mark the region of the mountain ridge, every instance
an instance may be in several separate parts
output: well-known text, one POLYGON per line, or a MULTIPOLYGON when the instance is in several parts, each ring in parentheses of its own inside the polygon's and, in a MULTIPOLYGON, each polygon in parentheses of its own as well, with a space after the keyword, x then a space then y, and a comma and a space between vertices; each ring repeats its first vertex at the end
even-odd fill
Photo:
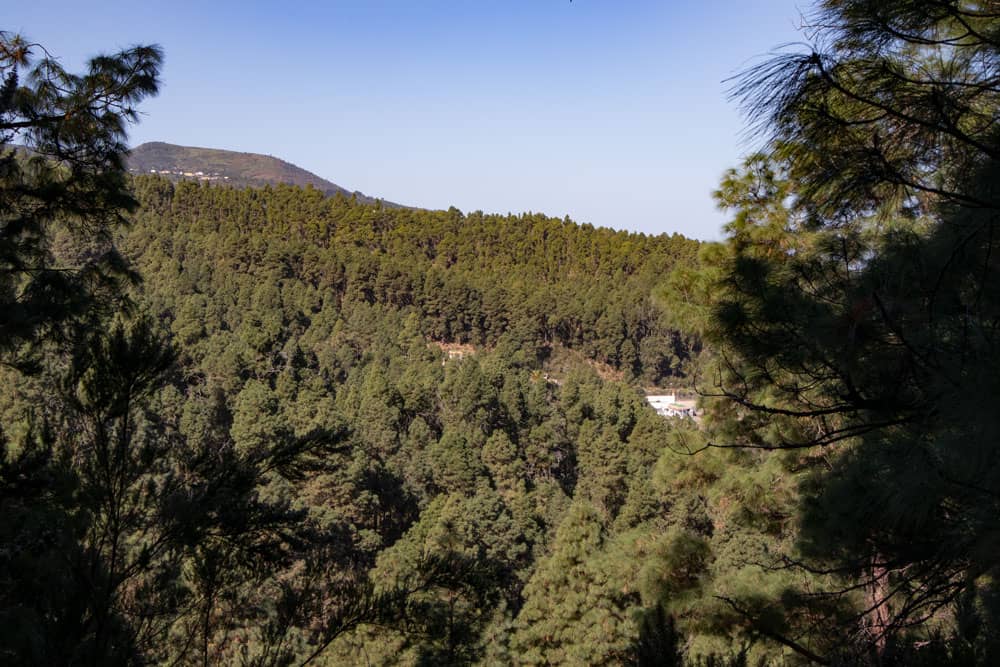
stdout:
POLYGON ((131 150, 127 162, 127 168, 132 173, 154 173, 176 180, 196 180, 242 187, 257 187, 282 183, 304 187, 311 186, 330 196, 341 194, 347 197, 356 197, 361 203, 372 204, 379 201, 386 206, 404 208, 399 204, 366 195, 358 191, 352 191, 285 160, 269 155, 212 148, 184 146, 158 141, 142 143, 131 150))

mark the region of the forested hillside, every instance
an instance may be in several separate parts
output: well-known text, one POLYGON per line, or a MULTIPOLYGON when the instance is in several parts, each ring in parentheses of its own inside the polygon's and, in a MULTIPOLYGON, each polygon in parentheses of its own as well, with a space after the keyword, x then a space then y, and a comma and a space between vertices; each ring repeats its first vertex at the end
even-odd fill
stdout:
MULTIPOLYGON (((539 665, 558 656, 618 660, 634 656, 642 602, 639 591, 614 592, 642 563, 636 535, 651 530, 653 471, 671 427, 646 405, 636 382, 686 383, 696 341, 668 327, 652 299, 654 286, 678 263, 692 264, 698 244, 679 237, 645 237, 531 215, 509 216, 383 209, 292 187, 240 190, 142 177, 133 182, 141 207, 119 245, 143 277, 142 302, 170 334, 179 354, 179 378, 166 388, 160 415, 174 414, 172 427, 182 439, 196 441, 215 431, 238 451, 252 452, 282 439, 305 438, 318 430, 340 433, 339 445, 314 472, 295 481, 267 480, 268 493, 306 513, 298 520, 336 538, 336 555, 318 564, 331 583, 347 579, 355 590, 427 589, 404 596, 390 626, 366 625, 332 643, 319 664, 355 664, 363 653, 378 662, 508 662, 529 649, 539 665), (613 594, 615 606, 587 621, 588 635, 577 641, 573 609, 590 603, 568 601, 558 628, 566 640, 544 640, 536 626, 552 602, 546 576, 564 576, 559 560, 567 548, 594 564, 592 601, 613 594), (575 350, 580 363, 555 377, 543 369, 558 348, 575 350), (604 383, 582 359, 620 370, 633 384, 604 383), (617 537, 616 549, 638 549, 637 558, 599 564, 617 537), (470 357, 448 360, 440 345, 471 343, 470 357), (594 532, 591 545, 580 552, 576 531, 594 532), (432 581, 442 566, 450 570, 445 582, 432 581)), ((237 631, 252 652, 269 648, 258 621, 246 619, 234 627, 221 623, 209 636, 215 660, 235 660, 221 637, 237 631)), ((290 656, 302 657, 324 635, 304 628, 318 619, 303 615, 288 637, 290 656)), ((245 605, 259 592, 239 582, 229 593, 245 605)), ((322 543, 299 546, 298 567, 316 557, 322 543)), ((323 590, 325 604, 345 604, 337 595, 323 590)))
MULTIPOLYGON (((654 287, 677 265, 693 265, 698 244, 678 236, 646 237, 532 215, 508 216, 389 209, 288 186, 249 190, 140 176, 130 183, 139 205, 114 242, 141 281, 130 288, 130 314, 109 315, 107 335, 98 330, 74 338, 72 363, 43 353, 31 375, 8 372, 3 421, 28 461, 33 461, 39 405, 61 441, 95 454, 106 437, 117 443, 79 483, 94 500, 95 553, 84 547, 79 563, 41 568, 16 558, 10 570, 43 609, 77 595, 104 613, 55 642, 56 624, 17 625, 9 635, 15 654, 58 663, 81 650, 173 661, 286 663, 355 664, 363 655, 381 664, 635 660, 644 612, 658 608, 654 582, 642 589, 627 583, 668 543, 655 536, 683 520, 662 515, 657 466, 672 426, 646 405, 640 384, 686 384, 698 341, 673 329, 654 300, 654 287), (109 592, 94 601, 87 582, 50 587, 42 573, 73 576, 84 563, 107 559, 109 592), (568 567, 587 587, 584 600, 560 589, 568 567), (604 382, 591 365, 625 381, 604 382), (448 359, 455 345, 465 358, 448 359)), ((99 244, 69 234, 55 240, 54 259, 68 264, 97 251, 99 244)), ((72 512, 73 501, 57 497, 51 510, 24 506, 24 522, 39 520, 39 512, 72 512)), ((42 550, 58 562, 59 541, 42 550)))
POLYGON ((426 342, 465 343, 490 350, 503 342, 538 365, 560 347, 570 348, 648 385, 683 382, 697 343, 668 325, 668 318, 653 302, 653 290, 677 263, 693 264, 699 243, 675 235, 654 237, 602 229, 538 215, 502 216, 364 206, 342 197, 327 198, 317 191, 286 187, 240 190, 141 177, 134 182, 142 207, 125 243, 145 279, 145 289, 159 310, 174 320, 173 331, 205 355, 215 356, 210 350, 243 346, 250 358, 284 356, 299 337, 324 338, 360 312, 411 314, 426 342))
POLYGON ((724 175, 715 199, 732 217, 723 243, 619 232, 546 217, 400 209, 286 185, 240 188, 127 174, 125 129, 143 99, 157 92, 163 54, 142 45, 95 59, 77 76, 21 37, 0 31, 0 148, 0 169, 0 663, 16 665, 711 665, 962 666, 1000 663, 1000 457, 996 446, 1000 315, 997 176, 1000 171, 1000 13, 992 2, 823 0, 811 18, 814 48, 774 55, 735 80, 735 92, 758 130, 763 149, 724 175), (699 418, 661 418, 643 396, 652 388, 688 388, 700 394, 699 418))

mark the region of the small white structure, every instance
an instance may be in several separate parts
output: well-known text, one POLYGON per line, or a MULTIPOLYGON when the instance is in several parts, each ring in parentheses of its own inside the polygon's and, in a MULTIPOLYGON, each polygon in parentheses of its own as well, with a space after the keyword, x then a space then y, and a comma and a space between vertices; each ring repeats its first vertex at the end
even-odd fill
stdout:
POLYGON ((476 349, 470 344, 451 343, 447 343, 440 341, 432 341, 428 343, 428 347, 438 349, 444 353, 444 359, 442 363, 452 360, 461 360, 472 356, 476 353, 476 349))
POLYGON ((664 395, 647 395, 646 398, 650 405, 660 414, 664 414, 664 411, 668 409, 670 405, 676 403, 676 394, 666 394, 664 395))
POLYGON ((696 417, 695 403, 691 401, 678 402, 675 394, 666 394, 664 395, 647 395, 646 397, 649 404, 660 416, 667 417, 696 417))

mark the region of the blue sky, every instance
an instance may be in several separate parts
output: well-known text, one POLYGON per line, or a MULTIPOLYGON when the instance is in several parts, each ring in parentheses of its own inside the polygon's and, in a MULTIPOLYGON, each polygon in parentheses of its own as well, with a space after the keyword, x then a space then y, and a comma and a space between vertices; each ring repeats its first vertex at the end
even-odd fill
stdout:
POLYGON ((719 238, 725 215, 717 210, 710 195, 723 172, 754 147, 742 135, 746 122, 726 95, 725 80, 783 43, 801 41, 800 15, 810 4, 788 0, 694 2, 631 0, 363 0, 315 2, 79 2, 37 0, 4 7, 0 28, 37 40, 74 69, 89 56, 137 43, 160 43, 167 53, 160 96, 142 105, 146 116, 131 134, 133 144, 155 140, 276 155, 348 188, 409 205, 504 213, 534 211, 596 225, 656 234, 678 232, 701 239, 719 238))

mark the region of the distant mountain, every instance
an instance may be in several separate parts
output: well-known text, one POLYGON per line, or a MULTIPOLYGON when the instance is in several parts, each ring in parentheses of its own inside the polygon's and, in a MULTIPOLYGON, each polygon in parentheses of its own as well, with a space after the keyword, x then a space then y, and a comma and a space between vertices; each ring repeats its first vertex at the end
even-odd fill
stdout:
MULTIPOLYGON (((328 195, 343 194, 348 197, 356 195, 358 200, 365 203, 374 203, 376 199, 355 191, 351 191, 286 161, 267 155, 206 148, 180 146, 162 142, 148 142, 133 148, 128 160, 129 172, 149 174, 154 172, 175 180, 190 179, 244 187, 257 187, 269 184, 284 183, 304 187, 309 184, 328 195)), ((401 205, 382 200, 384 205, 397 207, 401 205)))

